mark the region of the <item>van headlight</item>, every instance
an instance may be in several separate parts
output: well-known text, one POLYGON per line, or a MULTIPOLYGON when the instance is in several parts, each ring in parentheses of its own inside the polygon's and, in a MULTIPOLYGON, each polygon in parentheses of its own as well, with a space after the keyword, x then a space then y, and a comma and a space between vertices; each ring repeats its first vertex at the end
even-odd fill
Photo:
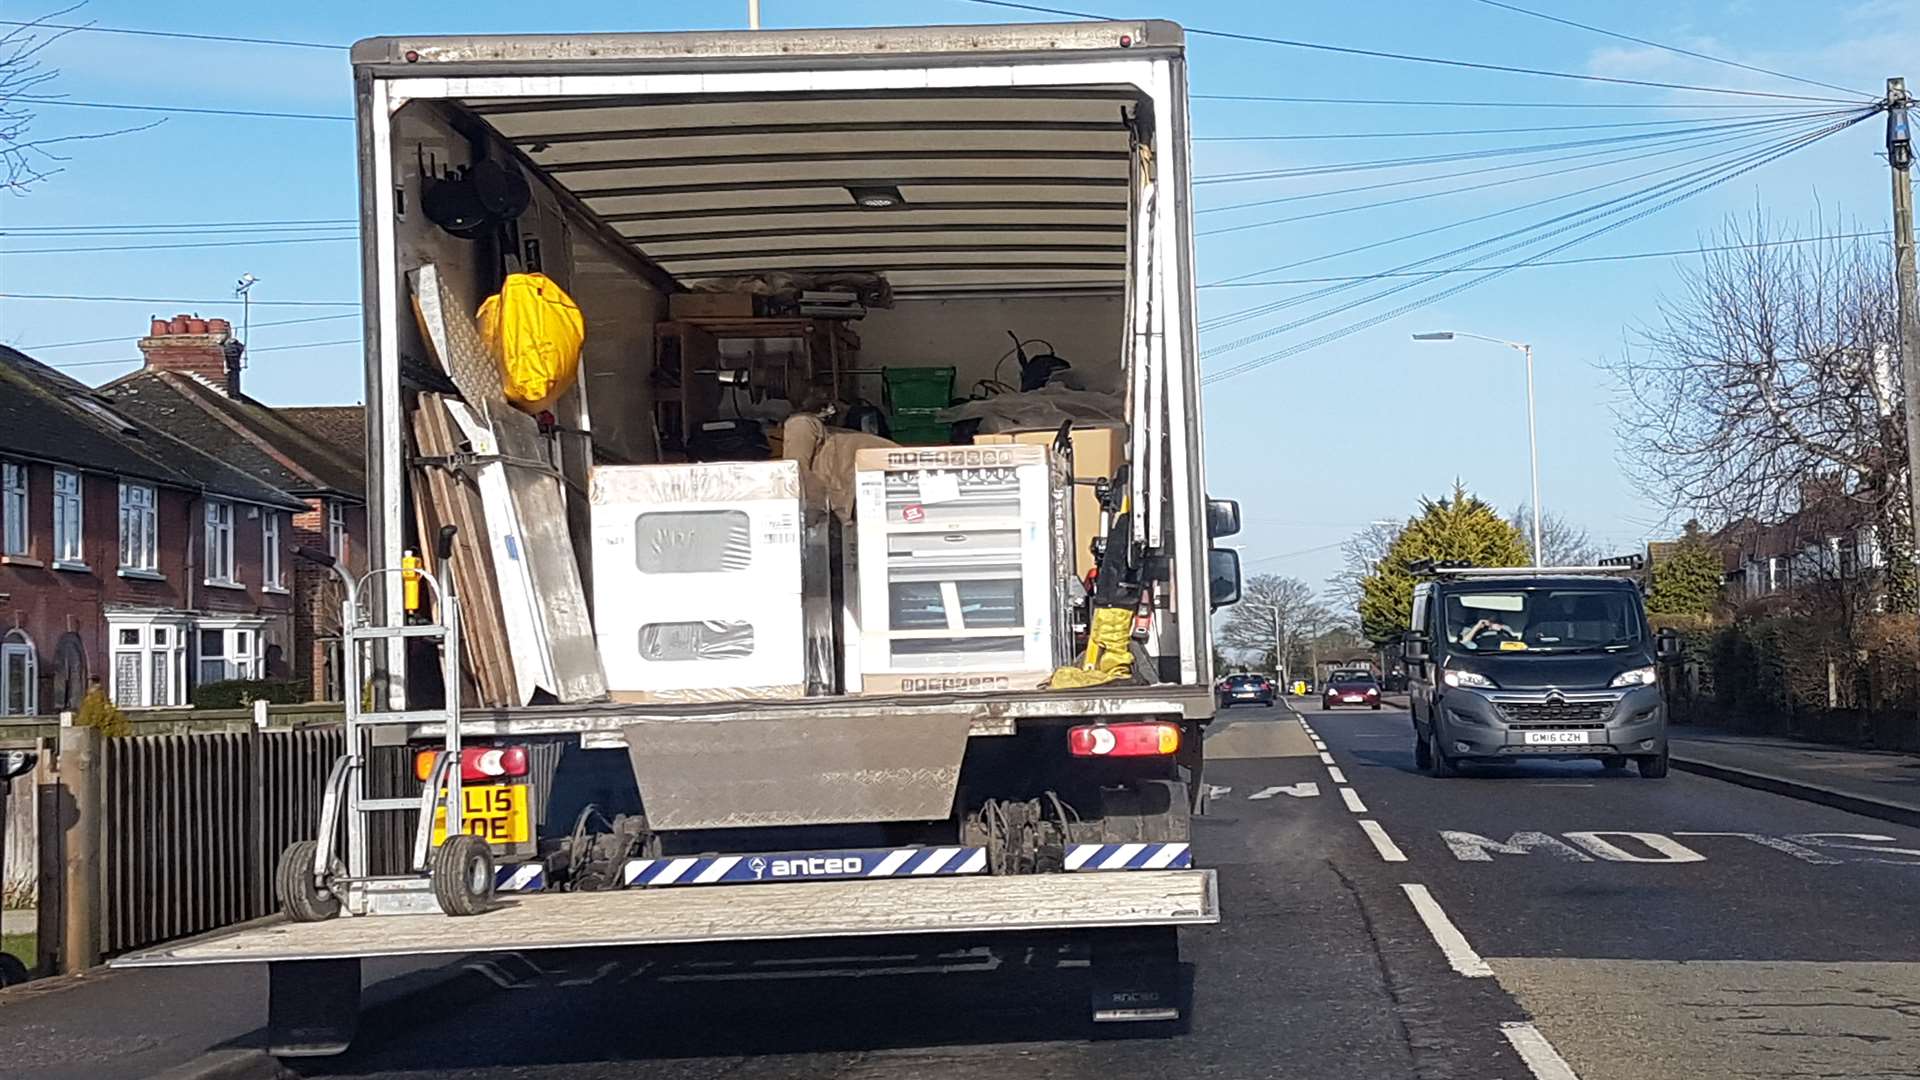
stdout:
POLYGON ((1624 672, 1614 678, 1609 685, 1615 688, 1654 685, 1657 681, 1657 668, 1653 666, 1646 666, 1624 672))
POLYGON ((1497 689, 1496 684, 1489 678, 1475 672, 1448 668, 1443 675, 1443 682, 1451 687, 1497 689))

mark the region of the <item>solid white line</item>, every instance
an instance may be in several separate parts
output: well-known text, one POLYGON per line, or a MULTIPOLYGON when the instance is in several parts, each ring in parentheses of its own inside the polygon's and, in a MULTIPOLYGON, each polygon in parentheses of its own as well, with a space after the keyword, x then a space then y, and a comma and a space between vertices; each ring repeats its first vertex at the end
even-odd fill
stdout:
POLYGON ((1337 784, 1345 784, 1347 781, 1341 769, 1330 765, 1327 770, 1331 779, 1337 784))
POLYGON ((1414 884, 1401 884, 1418 915, 1445 956, 1453 970, 1465 977, 1490 977, 1493 971, 1468 943, 1424 885, 1414 884))
POLYGON ((1502 1033, 1538 1080, 1578 1080, 1577 1074, 1540 1031, 1533 1024, 1525 1022, 1502 1022, 1501 1027, 1502 1033))
POLYGON ((1327 765, 1334 765, 1334 758, 1327 752, 1322 750, 1319 755, 1322 762, 1327 765))
POLYGON ((1408 858, 1378 823, 1372 820, 1362 819, 1359 824, 1385 862, 1405 862, 1408 858))
POLYGON ((1369 812, 1357 794, 1351 787, 1339 787, 1341 796, 1349 810, 1358 814, 1363 814, 1369 812))

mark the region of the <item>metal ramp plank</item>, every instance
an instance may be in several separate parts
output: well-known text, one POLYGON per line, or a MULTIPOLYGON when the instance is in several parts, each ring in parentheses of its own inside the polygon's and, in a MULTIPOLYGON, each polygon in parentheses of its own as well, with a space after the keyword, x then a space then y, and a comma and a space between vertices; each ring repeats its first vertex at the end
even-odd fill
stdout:
POLYGON ((819 882, 531 895, 502 900, 497 910, 463 919, 436 915, 342 917, 319 923, 261 922, 118 957, 110 966, 131 967, 654 945, 684 945, 763 940, 1005 932, 1161 925, 1201 925, 1219 922, 1215 870, 1187 870, 886 881, 819 882))

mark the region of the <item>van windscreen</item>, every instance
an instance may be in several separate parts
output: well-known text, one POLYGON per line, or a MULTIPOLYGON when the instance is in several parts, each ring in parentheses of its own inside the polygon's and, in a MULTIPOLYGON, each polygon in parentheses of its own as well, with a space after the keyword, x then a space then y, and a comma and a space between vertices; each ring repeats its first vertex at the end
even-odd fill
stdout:
POLYGON ((1564 588, 1488 589, 1448 596, 1444 607, 1449 640, 1473 651, 1615 651, 1632 647, 1642 640, 1642 625, 1636 595, 1626 589, 1564 588))

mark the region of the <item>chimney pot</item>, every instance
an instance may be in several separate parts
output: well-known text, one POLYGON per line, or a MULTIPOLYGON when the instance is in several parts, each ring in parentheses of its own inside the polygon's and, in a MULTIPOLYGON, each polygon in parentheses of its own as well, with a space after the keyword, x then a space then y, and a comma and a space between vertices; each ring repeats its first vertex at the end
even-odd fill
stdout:
POLYGON ((213 333, 229 333, 231 330, 231 324, 229 320, 222 318, 213 318, 208 320, 206 324, 208 332, 213 333))
POLYGON ((196 317, 189 317, 186 321, 186 328, 185 332, 193 334, 204 334, 208 332, 208 326, 206 320, 196 317))
POLYGON ((177 315, 170 320, 168 333, 173 334, 184 334, 188 332, 188 316, 184 315, 177 315))
POLYGON ((150 320, 150 336, 161 336, 169 333, 169 321, 156 317, 150 320))

